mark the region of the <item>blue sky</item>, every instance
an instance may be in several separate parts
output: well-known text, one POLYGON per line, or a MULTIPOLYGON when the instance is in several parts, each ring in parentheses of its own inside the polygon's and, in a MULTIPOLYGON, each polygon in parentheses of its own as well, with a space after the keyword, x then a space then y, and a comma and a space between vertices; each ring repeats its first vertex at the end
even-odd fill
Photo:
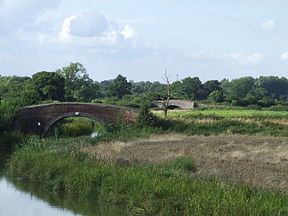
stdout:
POLYGON ((0 75, 11 75, 30 76, 36 72, 44 70, 51 71, 77 61, 81 62, 86 67, 90 77, 96 80, 110 79, 121 73, 129 79, 137 81, 144 80, 162 80, 164 70, 166 69, 172 80, 176 80, 176 73, 181 78, 189 76, 198 76, 203 81, 211 79, 235 78, 243 76, 253 76, 270 75, 287 76, 288 68, 288 0, 240 0, 236 1, 226 0, 157 0, 136 1, 128 0, 0 0, 0 75))

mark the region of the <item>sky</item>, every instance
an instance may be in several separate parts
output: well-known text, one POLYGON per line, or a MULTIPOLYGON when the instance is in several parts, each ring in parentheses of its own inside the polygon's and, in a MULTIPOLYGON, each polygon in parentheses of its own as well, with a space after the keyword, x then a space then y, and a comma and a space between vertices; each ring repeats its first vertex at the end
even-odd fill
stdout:
POLYGON ((39 71, 53 71, 68 65, 72 62, 80 62, 85 66, 91 78, 98 81, 115 78, 119 74, 126 76, 128 80, 141 81, 161 81, 165 70, 172 81, 190 76, 197 76, 203 81, 214 79, 220 80, 224 78, 232 79, 244 76, 251 76, 255 77, 272 75, 279 76, 288 76, 288 0, 282 0, 196 0, 148 0, 144 1, 126 0, 0 0, 0 75, 30 76, 39 71))

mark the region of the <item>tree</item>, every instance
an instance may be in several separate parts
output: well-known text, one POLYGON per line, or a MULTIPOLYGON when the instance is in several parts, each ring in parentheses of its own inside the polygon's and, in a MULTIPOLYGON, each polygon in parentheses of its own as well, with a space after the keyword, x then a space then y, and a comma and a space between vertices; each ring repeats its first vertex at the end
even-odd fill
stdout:
POLYGON ((217 91, 222 91, 221 84, 218 80, 210 80, 208 81, 203 84, 203 88, 205 92, 205 98, 207 98, 212 92, 217 91))
POLYGON ((77 62, 75 63, 70 63, 70 65, 56 71, 59 74, 64 78, 65 82, 65 100, 68 101, 81 101, 88 102, 95 98, 97 93, 98 90, 99 92, 99 86, 93 82, 93 80, 89 78, 89 76, 85 68, 81 63, 77 62))
POLYGON ((193 77, 188 77, 182 80, 183 91, 185 98, 191 100, 195 100, 200 98, 201 94, 202 84, 199 78, 197 77, 191 78, 193 77))
POLYGON ((184 99, 183 86, 181 81, 177 81, 175 82, 174 82, 171 84, 171 88, 173 96, 174 97, 180 99, 184 99))
POLYGON ((254 90, 255 85, 255 79, 251 77, 243 77, 241 78, 232 80, 231 82, 223 82, 222 86, 226 100, 231 101, 235 100, 238 101, 242 99, 250 92, 254 90))
POLYGON ((163 78, 166 84, 165 87, 165 94, 162 96, 161 101, 163 107, 164 115, 165 119, 167 116, 169 107, 169 103, 172 95, 172 92, 171 83, 168 76, 167 77, 167 73, 165 69, 164 77, 165 78, 163 78))
POLYGON ((63 101, 64 99, 65 94, 64 85, 64 79, 58 74, 54 72, 49 72, 44 71, 36 73, 32 77, 32 82, 34 87, 38 94, 41 101, 48 100, 56 100, 63 101))
POLYGON ((131 83, 127 81, 126 77, 123 77, 123 76, 119 74, 113 82, 109 87, 109 95, 112 96, 119 98, 117 99, 122 99, 124 95, 128 95, 132 93, 131 92, 132 84, 131 83))
POLYGON ((255 84, 256 86, 256 88, 264 89, 265 93, 263 96, 271 97, 269 98, 274 99, 287 100, 288 92, 288 81, 287 79, 283 77, 281 78, 274 76, 264 77, 262 76, 257 79, 255 84))
POLYGON ((208 97, 208 100, 214 102, 223 102, 224 98, 223 95, 223 91, 221 90, 216 90, 212 92, 211 92, 208 97))

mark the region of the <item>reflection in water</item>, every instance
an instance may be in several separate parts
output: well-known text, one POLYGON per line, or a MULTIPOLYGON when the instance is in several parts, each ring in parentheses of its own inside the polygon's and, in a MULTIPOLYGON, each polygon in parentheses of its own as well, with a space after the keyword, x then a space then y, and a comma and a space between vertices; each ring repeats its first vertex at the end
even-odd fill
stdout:
POLYGON ((8 179, 1 174, 1 167, 3 164, 0 159, 0 216, 53 216, 69 216, 76 215, 99 216, 110 216, 127 215, 126 208, 107 204, 94 200, 80 200, 64 197, 59 196, 59 194, 55 194, 39 188, 30 184, 20 181, 12 180, 8 179))

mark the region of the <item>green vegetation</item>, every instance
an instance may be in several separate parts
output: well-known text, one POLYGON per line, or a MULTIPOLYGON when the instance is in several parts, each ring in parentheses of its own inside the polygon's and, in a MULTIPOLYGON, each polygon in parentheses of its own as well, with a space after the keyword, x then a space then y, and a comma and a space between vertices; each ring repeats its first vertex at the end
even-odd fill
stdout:
POLYGON ((218 119, 224 118, 229 119, 235 119, 239 118, 252 119, 280 119, 287 120, 288 122, 288 112, 282 111, 257 110, 241 109, 194 109, 196 110, 184 111, 179 111, 175 110, 169 112, 169 118, 176 119, 181 119, 185 120, 192 119, 203 119, 207 118, 218 119))
POLYGON ((50 133, 51 136, 64 137, 76 137, 80 136, 89 135, 93 132, 97 130, 97 131, 101 130, 101 125, 95 121, 88 119, 89 118, 70 117, 71 118, 67 118, 60 121, 55 125, 53 127, 50 133))
POLYGON ((166 83, 145 81, 139 82, 128 81, 127 78, 119 74, 115 79, 98 82, 91 79, 88 74, 84 66, 81 63, 77 62, 57 70, 49 72, 44 71, 36 73, 31 77, 12 77, 0 76, 0 99, 1 103, 13 103, 18 107, 35 104, 45 103, 53 101, 84 102, 100 102, 140 108, 144 101, 149 102, 155 100, 162 100, 167 98, 167 90, 169 85, 169 99, 181 99, 198 101, 201 103, 235 106, 250 107, 270 107, 276 105, 281 105, 282 109, 287 109, 288 87, 288 79, 273 76, 256 78, 248 77, 244 77, 232 80, 225 79, 220 81, 216 80, 209 80, 203 83, 198 77, 187 77, 179 81, 167 80, 166 83))
POLYGON ((202 83, 198 77, 188 77, 176 82, 170 82, 165 72, 167 83, 163 84, 159 82, 137 82, 127 81, 126 77, 119 75, 114 79, 100 82, 94 81, 90 78, 84 66, 77 62, 52 72, 43 71, 35 74, 31 77, 0 77, 0 151, 11 151, 18 144, 10 160, 8 171, 11 177, 21 177, 36 184, 42 185, 52 191, 80 198, 100 198, 105 201, 117 204, 123 204, 128 206, 132 214, 163 215, 287 215, 288 196, 279 192, 267 191, 255 188, 224 183, 216 180, 202 179, 197 178, 193 175, 197 167, 191 158, 180 157, 173 161, 158 164, 126 163, 119 161, 105 161, 85 152, 83 148, 94 146, 100 142, 109 142, 114 140, 125 141, 137 138, 147 138, 152 134, 179 133, 189 135, 240 134, 279 136, 288 136, 288 116, 287 112, 288 82, 287 78, 271 77, 261 77, 257 78, 247 77, 231 80, 212 80, 202 83), (65 119, 53 128, 51 132, 51 139, 40 139, 36 137, 29 137, 13 131, 13 123, 19 108, 28 105, 53 102, 89 102, 106 103, 137 108, 141 107, 139 120, 137 125, 124 124, 120 121, 115 123, 99 124, 87 119, 71 118, 65 119), (207 109, 202 108, 189 111, 168 111, 168 118, 164 118, 163 113, 155 111, 154 115, 149 112, 149 108, 153 107, 153 100, 167 100, 169 99, 186 99, 199 101, 207 105, 207 109), (101 133, 95 139, 79 136, 91 134, 94 130, 101 133), (214 107, 220 106, 223 108, 213 109, 209 108, 212 103, 214 107))
POLYGON ((266 135, 267 136, 288 136, 288 114, 284 111, 268 111, 233 109, 208 109, 204 110, 178 111, 177 110, 169 112, 168 119, 164 119, 163 113, 158 111, 154 113, 160 118, 155 125, 165 131, 190 135, 234 134, 266 135))
POLYGON ((276 215, 287 215, 287 207, 288 197, 282 193, 262 190, 245 186, 238 186, 230 184, 225 184, 216 180, 211 180, 199 179, 190 175, 190 170, 194 171, 193 161, 189 158, 181 158, 168 164, 152 165, 125 165, 100 161, 93 156, 81 152, 76 146, 87 145, 87 140, 80 142, 80 138, 74 141, 74 145, 64 139, 57 142, 49 140, 31 140, 22 148, 16 151, 10 160, 9 172, 10 176, 23 178, 29 181, 43 186, 51 191, 63 193, 67 196, 78 198, 99 198, 103 201, 116 204, 128 205, 131 214, 156 215, 276 215))

